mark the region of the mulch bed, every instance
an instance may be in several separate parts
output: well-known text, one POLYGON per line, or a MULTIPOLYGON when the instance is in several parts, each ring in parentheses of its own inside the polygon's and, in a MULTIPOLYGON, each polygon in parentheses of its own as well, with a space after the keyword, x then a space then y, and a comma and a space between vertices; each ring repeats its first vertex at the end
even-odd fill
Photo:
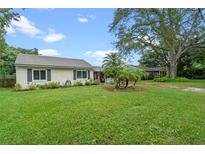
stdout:
POLYGON ((144 91, 144 88, 140 87, 130 87, 117 89, 113 87, 105 87, 104 89, 111 92, 139 92, 144 91))

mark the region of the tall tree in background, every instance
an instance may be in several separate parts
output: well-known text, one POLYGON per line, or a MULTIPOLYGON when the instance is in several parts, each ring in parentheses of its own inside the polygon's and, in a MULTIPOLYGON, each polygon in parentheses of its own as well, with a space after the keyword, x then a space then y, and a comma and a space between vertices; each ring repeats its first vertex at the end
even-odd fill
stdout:
POLYGON ((158 64, 167 67, 167 75, 175 79, 177 71, 177 65, 182 56, 192 49, 201 48, 205 47, 205 22, 203 17, 204 11, 203 9, 138 9, 117 9, 114 16, 114 20, 110 26, 110 31, 116 35, 117 39, 115 43, 116 47, 124 54, 129 54, 133 52, 139 52, 143 53, 154 52, 156 60, 158 64))
POLYGON ((19 14, 14 12, 13 11, 12 9, 8 9, 0 8, 0 75, 4 78, 7 74, 11 74, 15 73, 15 68, 14 64, 17 54, 21 53, 30 54, 38 54, 38 50, 36 48, 32 49, 27 49, 11 47, 7 45, 4 38, 7 31, 8 26, 9 27, 12 20, 18 20, 19 16, 19 14))
POLYGON ((6 45, 5 41, 4 36, 6 33, 6 31, 9 26, 11 21, 14 20, 18 20, 19 15, 18 14, 13 12, 12 9, 10 9, 0 8, 0 55, 1 57, 1 53, 5 51, 4 50, 6 46, 6 45))
POLYGON ((0 66, 0 75, 4 76, 8 74, 14 74, 15 72, 15 62, 17 54, 21 54, 19 53, 26 54, 33 54, 37 55, 38 53, 38 49, 34 48, 35 49, 28 49, 18 48, 7 46, 4 50, 3 54, 2 55, 2 60, 3 60, 0 66))
POLYGON ((18 15, 18 14, 13 12, 12 9, 10 9, 0 8, 0 70, 1 68, 0 72, 3 76, 4 75, 6 74, 6 70, 8 69, 5 65, 5 58, 4 60, 6 53, 7 55, 6 47, 7 49, 7 45, 5 41, 4 37, 6 33, 6 31, 9 26, 11 21, 13 20, 17 20, 19 16, 18 15))
POLYGON ((155 60, 158 59, 158 54, 154 52, 150 51, 151 52, 146 52, 142 54, 141 55, 140 59, 138 60, 139 64, 140 65, 148 67, 160 67, 164 66, 162 65, 157 61, 155 60))

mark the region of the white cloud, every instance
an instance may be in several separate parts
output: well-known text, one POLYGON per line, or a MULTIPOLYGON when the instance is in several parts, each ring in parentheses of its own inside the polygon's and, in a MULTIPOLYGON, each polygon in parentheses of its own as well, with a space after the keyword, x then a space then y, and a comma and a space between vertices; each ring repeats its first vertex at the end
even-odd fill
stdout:
POLYGON ((61 40, 65 38, 66 36, 64 34, 55 32, 55 30, 50 28, 48 32, 45 32, 41 30, 35 26, 35 23, 31 22, 29 19, 24 16, 20 16, 19 20, 18 21, 14 20, 12 20, 10 27, 7 28, 7 34, 12 34, 16 32, 17 31, 19 31, 30 37, 35 38, 41 39, 48 43, 56 42, 61 40))
POLYGON ((90 19, 94 19, 92 20, 96 19, 96 16, 94 15, 90 15, 88 16, 90 19))
POLYGON ((50 43, 59 41, 67 37, 63 34, 61 33, 56 33, 54 29, 49 29, 49 31, 48 35, 46 35, 43 39, 45 42, 50 43))
POLYGON ((43 50, 39 50, 38 52, 40 55, 51 56, 60 56, 61 55, 57 50, 53 49, 41 49, 43 50))
POLYGON ((88 19, 87 18, 79 17, 77 19, 80 23, 84 23, 88 22, 88 19))
POLYGON ((91 14, 89 15, 83 15, 79 13, 76 15, 78 16, 77 20, 82 23, 85 23, 89 21, 89 19, 93 20, 96 19, 96 16, 91 14))
POLYGON ((90 51, 88 51, 83 54, 85 55, 89 55, 93 53, 90 51))
POLYGON ((11 26, 10 26, 6 28, 6 33, 7 35, 14 34, 16 32, 14 28, 11 26))
POLYGON ((13 27, 17 30, 21 32, 30 37, 37 37, 37 38, 41 37, 42 33, 43 35, 43 31, 42 31, 38 28, 36 27, 34 23, 29 20, 24 16, 20 16, 19 20, 18 21, 14 20, 13 19, 11 23, 12 27, 13 27))
POLYGON ((119 51, 116 50, 99 50, 95 51, 88 51, 84 53, 85 56, 95 59, 95 64, 101 65, 102 62, 104 57, 106 56, 106 54, 117 52, 119 51))

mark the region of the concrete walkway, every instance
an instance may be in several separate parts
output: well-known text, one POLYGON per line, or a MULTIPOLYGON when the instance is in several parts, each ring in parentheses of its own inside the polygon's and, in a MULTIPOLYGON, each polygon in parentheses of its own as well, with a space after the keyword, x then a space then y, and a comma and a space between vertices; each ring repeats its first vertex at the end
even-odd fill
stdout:
POLYGON ((191 87, 187 87, 182 90, 186 91, 190 91, 202 93, 205 93, 205 89, 203 88, 199 88, 191 87))

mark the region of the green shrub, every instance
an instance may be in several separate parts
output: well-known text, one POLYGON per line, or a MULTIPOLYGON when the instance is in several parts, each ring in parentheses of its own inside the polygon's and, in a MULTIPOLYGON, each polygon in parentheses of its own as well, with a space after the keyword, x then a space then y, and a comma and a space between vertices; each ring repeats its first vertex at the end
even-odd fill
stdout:
POLYGON ((76 81, 74 84, 74 86, 83 86, 83 83, 80 81, 76 81))
POLYGON ((47 84, 47 88, 50 89, 60 88, 61 87, 60 82, 48 82, 47 84))
POLYGON ((37 84, 33 83, 29 84, 28 88, 29 90, 33 90, 37 88, 37 84))
POLYGON ((16 80, 14 79, 0 79, 0 87, 14 87, 16 82, 16 80))
POLYGON ((38 84, 37 87, 41 89, 51 89, 60 88, 61 87, 60 82, 47 82, 49 83, 42 84, 38 84))
POLYGON ((188 82, 190 80, 188 78, 184 77, 177 77, 175 80, 178 82, 188 82))
POLYGON ((100 84, 100 80, 98 79, 94 79, 96 80, 93 80, 91 84, 94 85, 99 85, 100 84))
POLYGON ((48 89, 48 84, 46 83, 44 84, 38 84, 37 87, 41 89, 48 89))
POLYGON ((14 86, 16 91, 18 91, 22 90, 22 88, 20 84, 18 83, 16 83, 15 86, 14 86))
POLYGON ((167 77, 155 77, 154 80, 156 82, 186 82, 190 80, 184 77, 178 77, 174 79, 167 77))
POLYGON ((87 86, 91 85, 91 81, 86 81, 85 84, 87 86))
POLYGON ((174 81, 174 79, 167 77, 155 77, 154 80, 156 82, 170 82, 174 81))

